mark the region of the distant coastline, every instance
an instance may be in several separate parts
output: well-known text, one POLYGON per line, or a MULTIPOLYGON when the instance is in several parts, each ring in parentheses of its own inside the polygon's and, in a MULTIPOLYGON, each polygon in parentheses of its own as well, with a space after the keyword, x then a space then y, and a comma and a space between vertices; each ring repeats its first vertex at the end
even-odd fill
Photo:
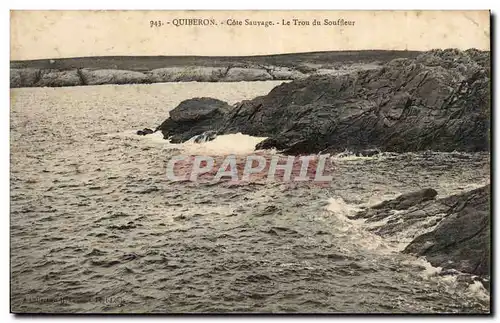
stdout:
POLYGON ((395 58, 413 58, 423 52, 417 51, 403 51, 364 50, 360 51, 337 51, 248 56, 118 56, 84 57, 14 61, 10 62, 10 88, 29 87, 53 87, 110 84, 140 84, 170 82, 188 82, 192 81, 209 82, 259 81, 274 80, 294 80, 320 74, 332 75, 348 73, 354 70, 374 69, 395 58))

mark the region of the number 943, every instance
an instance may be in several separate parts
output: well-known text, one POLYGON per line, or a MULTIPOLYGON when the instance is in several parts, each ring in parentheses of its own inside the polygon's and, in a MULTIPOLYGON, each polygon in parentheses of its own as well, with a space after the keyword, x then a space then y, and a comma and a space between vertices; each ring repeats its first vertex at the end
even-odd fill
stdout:
POLYGON ((150 22, 150 26, 151 28, 156 27, 160 27, 164 25, 162 22, 163 21, 157 20, 151 20, 150 22))

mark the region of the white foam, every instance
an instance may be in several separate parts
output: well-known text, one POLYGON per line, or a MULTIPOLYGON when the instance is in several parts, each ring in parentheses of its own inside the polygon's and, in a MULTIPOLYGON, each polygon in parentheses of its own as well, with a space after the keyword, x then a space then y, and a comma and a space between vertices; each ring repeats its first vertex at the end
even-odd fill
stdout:
MULTIPOLYGON (((420 257, 404 261, 401 263, 412 266, 416 266, 422 270, 418 272, 418 275, 425 280, 436 283, 445 288, 447 292, 463 295, 464 293, 464 286, 462 281, 460 283, 459 276, 463 274, 455 270, 446 270, 450 273, 442 276, 442 267, 433 267, 424 257, 420 257)), ((475 281, 468 285, 465 291, 465 295, 468 297, 474 298, 482 302, 489 302, 489 293, 480 281, 475 281)))
POLYGON ((333 161, 334 160, 347 161, 366 160, 379 159, 383 157, 383 154, 381 153, 371 156, 364 156, 360 154, 356 154, 353 152, 348 150, 344 150, 346 151, 337 154, 331 157, 333 161))
MULTIPOLYGON (((166 144, 169 142, 164 139, 163 138, 163 134, 159 131, 156 132, 145 136, 138 136, 141 138, 145 138, 143 139, 153 143, 165 145, 166 144)), ((133 135, 137 136, 136 134, 133 135)))
POLYGON ((378 194, 374 194, 371 196, 364 202, 360 205, 360 207, 364 207, 366 208, 371 207, 385 201, 394 199, 401 195, 401 193, 385 192, 386 193, 378 194))
MULTIPOLYGON (((160 145, 168 149, 178 149, 187 154, 196 155, 218 155, 241 154, 239 155, 254 153, 256 145, 268 137, 256 137, 245 135, 241 133, 224 135, 217 136, 214 140, 201 143, 195 143, 194 140, 190 140, 183 143, 177 144, 171 143, 169 140, 163 139, 163 135, 160 131, 144 136, 137 135, 135 130, 128 130, 126 131, 112 134, 108 134, 107 136, 124 138, 131 138, 155 145, 160 145)), ((270 150, 269 153, 275 153, 276 151, 270 150)))
POLYGON ((266 137, 255 137, 238 133, 236 134, 230 134, 217 136, 214 140, 202 143, 187 142, 176 145, 170 144, 180 149, 184 152, 189 154, 208 155, 249 154, 255 152, 255 146, 262 141, 266 139, 266 137))
POLYGON ((421 257, 418 258, 416 258, 409 260, 403 261, 403 264, 420 267, 419 268, 423 270, 418 274, 423 278, 425 279, 429 279, 432 277, 437 277, 442 271, 442 267, 435 267, 430 264, 425 258, 421 257))
POLYGON ((325 208, 328 212, 330 216, 334 216, 336 221, 336 229, 350 238, 350 242, 357 247, 367 250, 375 251, 380 254, 391 254, 398 251, 389 243, 380 236, 366 230, 363 219, 352 220, 347 217, 354 215, 357 212, 361 210, 358 206, 346 203, 341 197, 336 197, 328 199, 328 204, 325 208))
POLYGON ((444 198, 452 195, 459 194, 476 189, 480 188, 486 185, 490 184, 490 179, 488 178, 475 183, 468 183, 466 184, 454 182, 446 182, 440 183, 438 191, 442 192, 439 195, 440 198, 444 198))
POLYGON ((473 283, 469 285, 467 289, 467 293, 468 295, 479 299, 480 300, 485 302, 489 301, 489 293, 480 281, 474 281, 473 283))
POLYGON ((146 143, 152 143, 156 145, 160 144, 161 145, 169 145, 168 141, 163 139, 163 134, 159 131, 153 133, 145 136, 137 135, 136 130, 128 130, 123 132, 113 133, 107 134, 106 136, 113 138, 131 138, 133 139, 142 141, 146 143))
POLYGON ((333 197, 328 200, 328 204, 326 207, 327 210, 338 215, 340 215, 346 217, 354 215, 357 212, 362 210, 354 205, 346 203, 341 197, 337 197, 333 198, 333 197))

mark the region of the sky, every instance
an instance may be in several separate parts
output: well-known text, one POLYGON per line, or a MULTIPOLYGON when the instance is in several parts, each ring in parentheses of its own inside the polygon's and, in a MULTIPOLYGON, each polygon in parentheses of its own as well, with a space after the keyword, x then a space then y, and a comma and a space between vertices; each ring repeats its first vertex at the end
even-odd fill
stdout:
POLYGON ((17 60, 96 56, 194 55, 207 56, 236 56, 336 50, 363 50, 368 49, 403 50, 427 50, 437 48, 475 48, 485 50, 490 50, 490 11, 11 11, 11 60, 17 60), (183 19, 212 19, 218 25, 204 26, 174 26, 183 19), (245 19, 255 22, 272 21, 272 27, 245 25, 245 19), (325 25, 325 20, 337 23, 341 18, 349 25, 325 25), (309 22, 309 25, 294 25, 293 19, 309 22), (320 21, 322 25, 313 25, 314 20, 320 21), (241 21, 242 25, 227 25, 241 21))

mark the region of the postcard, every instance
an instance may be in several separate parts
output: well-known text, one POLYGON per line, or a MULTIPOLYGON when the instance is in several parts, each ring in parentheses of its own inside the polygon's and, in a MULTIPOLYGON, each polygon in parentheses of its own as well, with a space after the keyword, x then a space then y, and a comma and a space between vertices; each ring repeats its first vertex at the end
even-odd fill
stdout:
POLYGON ((278 314, 301 313, 330 314, 490 314, 491 210, 491 100, 490 11, 33 11, 11 11, 10 110, 10 212, 11 313, 216 314, 278 314))

